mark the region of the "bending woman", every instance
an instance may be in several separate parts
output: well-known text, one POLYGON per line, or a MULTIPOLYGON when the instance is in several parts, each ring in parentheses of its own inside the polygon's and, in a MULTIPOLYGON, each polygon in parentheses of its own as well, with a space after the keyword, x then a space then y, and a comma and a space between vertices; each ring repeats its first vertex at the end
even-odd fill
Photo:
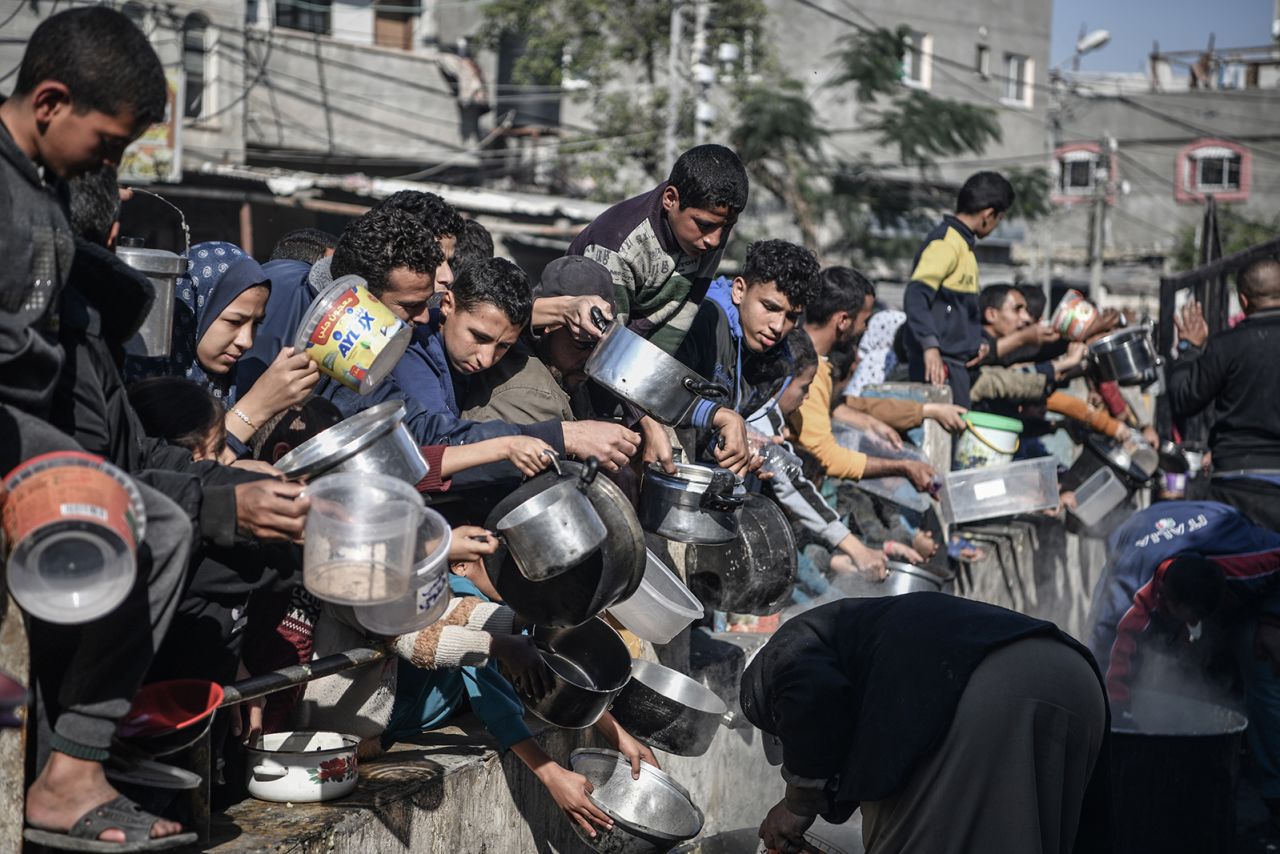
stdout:
POLYGON ((281 412, 305 400, 320 379, 318 368, 307 356, 287 346, 249 390, 236 387, 236 368, 240 358, 252 347, 255 331, 264 318, 271 283, 259 263, 232 243, 213 241, 191 246, 187 273, 177 279, 172 356, 165 360, 128 358, 126 367, 129 381, 156 376, 183 376, 205 387, 228 408, 225 417, 230 460, 250 455, 247 443, 257 428, 281 412))
POLYGON ((952 854, 1106 852, 1111 838, 1105 739, 1110 719, 1101 679, 1088 651, 1052 624, 997 607, 938 593, 918 593, 895 597, 841 600, 803 613, 784 624, 749 665, 742 679, 741 702, 745 717, 780 744, 786 795, 765 817, 759 832, 769 850, 790 854, 803 850, 804 834, 818 815, 839 824, 861 805, 866 854, 905 852, 952 854))

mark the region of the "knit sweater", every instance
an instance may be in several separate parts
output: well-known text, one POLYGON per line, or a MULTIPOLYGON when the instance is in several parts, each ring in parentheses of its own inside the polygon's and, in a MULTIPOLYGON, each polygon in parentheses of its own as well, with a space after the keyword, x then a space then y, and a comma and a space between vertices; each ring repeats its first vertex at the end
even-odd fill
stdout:
MULTIPOLYGON (((309 682, 294 715, 294 728, 336 731, 367 739, 381 735, 391 717, 396 689, 397 659, 403 659, 418 667, 430 669, 484 665, 488 662, 492 635, 512 633, 513 610, 503 605, 469 597, 452 599, 443 618, 423 630, 386 640, 394 657, 309 682)), ((327 604, 314 628, 313 659, 368 645, 370 640, 349 608, 327 604)))

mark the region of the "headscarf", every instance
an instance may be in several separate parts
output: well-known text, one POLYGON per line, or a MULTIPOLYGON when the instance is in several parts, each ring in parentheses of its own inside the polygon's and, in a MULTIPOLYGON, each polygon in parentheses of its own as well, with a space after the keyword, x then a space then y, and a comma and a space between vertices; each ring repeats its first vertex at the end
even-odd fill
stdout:
POLYGON ((262 285, 270 287, 270 280, 257 262, 235 244, 221 241, 207 241, 192 246, 189 252, 186 272, 177 278, 171 355, 167 359, 131 358, 126 360, 126 375, 130 381, 156 376, 182 376, 207 388, 226 406, 235 401, 235 368, 226 374, 210 377, 201 366, 196 352, 198 343, 212 324, 239 296, 252 287, 262 285))
POLYGON ((872 316, 858 346, 859 361, 853 375, 845 387, 843 397, 860 396, 866 386, 884 382, 887 375, 897 363, 893 350, 893 343, 897 330, 906 321, 906 314, 900 311, 887 310, 876 313, 872 316))

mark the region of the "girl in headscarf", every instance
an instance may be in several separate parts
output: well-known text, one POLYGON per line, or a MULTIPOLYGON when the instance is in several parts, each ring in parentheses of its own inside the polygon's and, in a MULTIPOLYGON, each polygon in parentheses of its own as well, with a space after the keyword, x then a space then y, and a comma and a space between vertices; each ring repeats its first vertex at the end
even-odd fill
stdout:
POLYGON ((126 370, 131 380, 157 376, 182 376, 205 387, 227 408, 226 421, 229 447, 236 457, 248 455, 247 443, 256 430, 280 412, 306 399, 320 378, 318 369, 308 357, 287 346, 249 390, 236 388, 236 364, 252 345, 255 332, 264 316, 271 283, 260 265, 239 247, 228 242, 210 241, 190 247, 187 272, 177 280, 172 355, 167 359, 127 359, 126 370))
POLYGON ((906 315, 902 311, 885 310, 876 313, 870 318, 867 328, 858 345, 858 363, 853 375, 843 391, 843 397, 859 397, 866 386, 885 382, 887 376, 897 363, 893 348, 894 337, 898 329, 905 321, 906 315))

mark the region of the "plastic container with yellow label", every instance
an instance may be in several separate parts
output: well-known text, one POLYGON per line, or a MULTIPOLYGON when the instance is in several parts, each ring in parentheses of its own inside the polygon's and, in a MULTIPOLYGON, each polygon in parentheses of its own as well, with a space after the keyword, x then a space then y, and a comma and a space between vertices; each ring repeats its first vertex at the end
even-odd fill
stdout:
POLYGON ((340 278, 318 296, 306 313, 299 328, 295 346, 316 362, 321 371, 362 395, 368 394, 389 374, 406 350, 411 340, 411 327, 377 299, 369 290, 365 281, 358 276, 349 275, 340 278))

